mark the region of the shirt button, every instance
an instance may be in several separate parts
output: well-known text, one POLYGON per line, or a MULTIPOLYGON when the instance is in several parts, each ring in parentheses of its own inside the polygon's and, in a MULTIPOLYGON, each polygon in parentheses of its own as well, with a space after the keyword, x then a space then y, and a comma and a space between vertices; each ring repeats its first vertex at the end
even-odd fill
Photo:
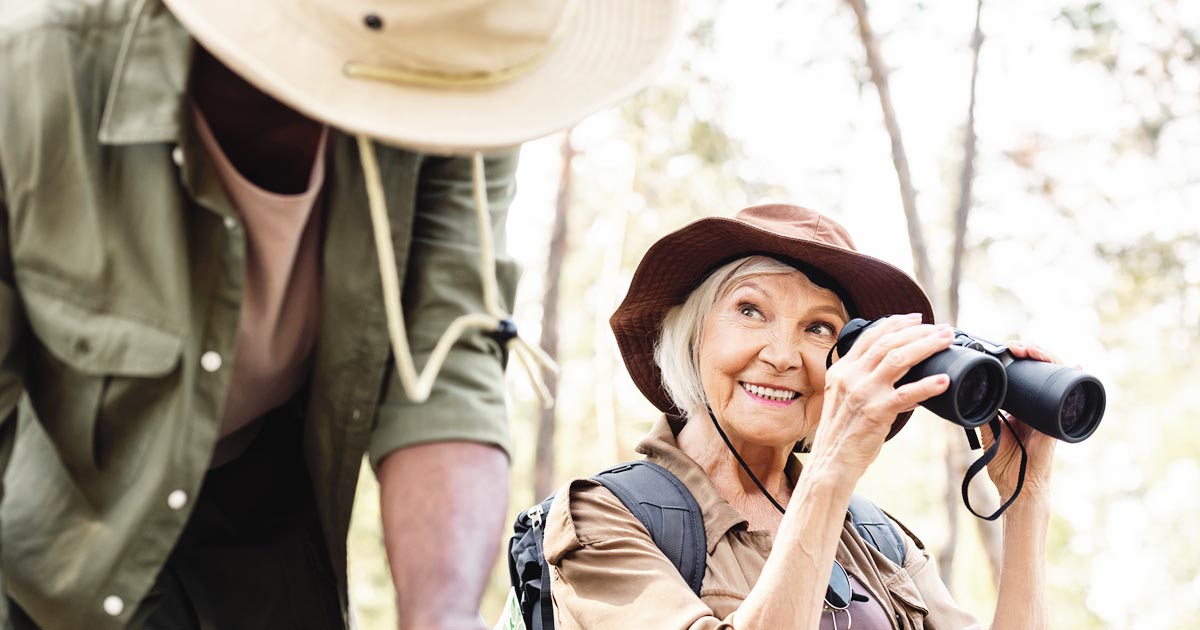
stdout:
POLYGON ((181 147, 175 146, 171 153, 171 158, 174 163, 177 167, 182 167, 184 163, 184 155, 183 151, 181 147))
POLYGON ((206 372, 215 372, 221 368, 223 361, 221 356, 217 352, 209 351, 203 354, 200 360, 201 366, 206 372))
POLYGON ((177 489, 169 493, 167 500, 168 507, 169 507, 173 510, 179 510, 185 506, 188 498, 186 492, 177 489))
POLYGON ((118 616, 123 612, 124 606, 123 600, 119 597, 111 595, 104 599, 103 604, 104 611, 111 616, 118 616))

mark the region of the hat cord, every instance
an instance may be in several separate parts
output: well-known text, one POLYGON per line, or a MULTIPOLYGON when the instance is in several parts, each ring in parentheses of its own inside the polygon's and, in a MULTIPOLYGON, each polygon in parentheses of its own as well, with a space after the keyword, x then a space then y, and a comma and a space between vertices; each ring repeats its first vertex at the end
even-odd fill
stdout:
POLYGON ((535 67, 541 64, 554 48, 544 49, 536 55, 514 66, 491 72, 485 72, 454 74, 384 66, 352 61, 345 64, 343 71, 348 76, 423 87, 442 88, 472 88, 491 87, 509 82, 528 73, 535 67))
POLYGON ((466 313, 455 318, 440 337, 422 371, 417 373, 408 340, 401 301, 400 286, 381 176, 371 140, 365 136, 357 135, 358 147, 363 168, 382 285, 389 335, 398 376, 405 394, 414 402, 425 403, 453 344, 471 328, 496 333, 497 340, 518 359, 545 409, 551 407, 554 401, 543 380, 538 366, 557 374, 558 366, 544 351, 518 337, 510 315, 501 308, 495 269, 495 257, 482 153, 473 154, 473 189, 479 235, 483 298, 487 313, 466 313))
POLYGON ((574 16, 574 3, 570 3, 566 8, 567 13, 562 16, 557 29, 545 46, 529 57, 507 67, 489 71, 451 72, 380 65, 350 60, 343 67, 343 71, 348 77, 382 81, 397 84, 439 89, 450 88, 488 88, 508 83, 526 75, 539 66, 557 50, 565 38, 566 26, 574 16))

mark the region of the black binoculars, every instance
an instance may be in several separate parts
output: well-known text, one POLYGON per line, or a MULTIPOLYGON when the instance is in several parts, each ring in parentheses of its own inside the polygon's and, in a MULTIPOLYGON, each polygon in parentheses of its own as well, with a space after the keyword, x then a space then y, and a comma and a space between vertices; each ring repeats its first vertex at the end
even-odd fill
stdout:
MULTIPOLYGON (((956 329, 952 345, 917 364, 897 382, 897 386, 914 382, 931 375, 946 374, 950 382, 945 392, 920 404, 936 414, 966 428, 978 427, 993 419, 999 409, 1003 409, 1039 431, 1066 442, 1079 442, 1087 438, 1096 430, 1103 416, 1106 400, 1104 387, 1097 378, 1065 366, 1014 357, 1007 347, 978 338, 956 329)), ((840 357, 849 351, 860 334, 880 320, 853 319, 842 330, 836 343, 840 357)))

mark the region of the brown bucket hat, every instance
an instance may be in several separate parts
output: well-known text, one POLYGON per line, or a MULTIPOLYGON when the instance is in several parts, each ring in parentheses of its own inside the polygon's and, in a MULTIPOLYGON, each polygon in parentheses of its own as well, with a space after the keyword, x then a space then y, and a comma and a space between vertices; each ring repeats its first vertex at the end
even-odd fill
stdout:
MULTIPOLYGON (((764 255, 821 271, 838 284, 839 293, 852 315, 870 320, 892 314, 921 313, 925 323, 933 323, 934 317, 928 297, 909 275, 889 263, 858 252, 844 226, 813 210, 789 204, 771 204, 746 207, 733 218, 714 217, 698 220, 660 239, 647 251, 635 273, 626 297, 609 320, 629 373, 643 394, 659 409, 671 415, 680 414, 662 386, 661 373, 654 359, 654 350, 667 310, 684 302, 689 294, 718 266, 749 255, 764 255)), ((899 415, 888 436, 896 435, 912 412, 899 415)))

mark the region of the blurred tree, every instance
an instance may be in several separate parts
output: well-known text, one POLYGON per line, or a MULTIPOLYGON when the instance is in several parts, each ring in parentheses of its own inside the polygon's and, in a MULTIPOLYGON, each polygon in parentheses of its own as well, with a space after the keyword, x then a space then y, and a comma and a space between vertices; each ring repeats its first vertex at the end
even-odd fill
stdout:
POLYGON ((1200 32, 1193 12, 1189 19, 1188 3, 1177 0, 1157 0, 1139 3, 1088 0, 1084 2, 1068 2, 1060 12, 1077 36, 1074 53, 1078 60, 1096 63, 1104 67, 1116 81, 1125 101, 1137 115, 1119 118, 1121 135, 1113 147, 1117 152, 1131 147, 1151 154, 1159 149, 1161 139, 1171 126, 1194 124, 1200 112, 1200 32))
POLYGON ((678 61, 657 84, 623 103, 620 107, 583 123, 573 136, 577 149, 567 248, 562 266, 559 302, 573 305, 568 317, 559 316, 560 334, 565 343, 558 349, 563 369, 560 385, 574 392, 570 401, 560 401, 556 484, 569 477, 589 474, 634 454, 627 449, 640 438, 657 413, 625 379, 617 379, 622 361, 606 322, 624 295, 634 268, 649 245, 668 232, 700 216, 730 214, 756 196, 780 191, 743 172, 744 153, 738 140, 727 133, 720 121, 722 86, 712 75, 713 21, 720 2, 694 3, 686 34, 675 55, 678 61))
POLYGON ((871 25, 865 0, 846 0, 856 17, 859 36, 862 43, 871 80, 876 89, 887 132, 891 142, 891 153, 900 189, 900 196, 908 230, 917 282, 928 292, 936 313, 941 313, 941 295, 937 292, 924 235, 924 229, 916 205, 917 192, 914 186, 900 126, 891 94, 887 67, 881 53, 879 39, 871 25))
MULTIPOLYGON (((912 252, 916 279, 929 296, 939 320, 953 325, 957 323, 960 301, 960 289, 969 215, 972 207, 972 188, 975 176, 977 138, 975 128, 976 91, 979 68, 979 55, 983 40, 981 25, 982 0, 977 0, 973 33, 971 40, 971 70, 960 174, 957 207, 954 214, 954 232, 949 279, 943 294, 932 269, 922 221, 917 208, 917 196, 888 79, 889 71, 882 54, 879 39, 871 25, 866 0, 845 0, 854 13, 872 83, 876 90, 888 135, 912 252)), ((946 443, 945 461, 946 483, 944 497, 948 525, 947 536, 939 557, 939 569, 947 584, 951 584, 954 559, 958 540, 959 482, 966 473, 968 462, 962 446, 964 437, 958 427, 949 424, 945 429, 946 443)), ((980 519, 975 521, 991 568, 993 584, 998 580, 1001 552, 1001 532, 997 523, 980 519)), ((992 512, 995 501, 983 486, 974 483, 969 489, 972 504, 983 513, 992 512)))
POLYGON ((1110 282, 1097 301, 1106 350, 1124 366, 1109 385, 1110 408, 1102 428, 1113 447, 1104 452, 1105 464, 1097 470, 1098 482, 1082 506, 1092 517, 1073 516, 1080 526, 1072 532, 1072 554, 1091 571, 1086 577, 1064 586, 1072 596, 1087 600, 1089 607, 1111 627, 1189 627, 1200 614, 1200 593, 1196 588, 1196 558, 1200 556, 1200 537, 1196 536, 1195 522, 1200 516, 1200 502, 1195 489, 1200 480, 1200 435, 1195 422, 1200 404, 1193 392, 1200 377, 1197 349, 1200 345, 1200 228, 1168 236, 1146 234, 1124 244, 1104 243, 1097 245, 1097 255, 1109 264, 1110 282), (1105 574, 1116 570, 1125 577, 1119 590, 1114 590, 1105 574), (1171 603, 1163 609, 1147 610, 1146 599, 1171 603))
POLYGON ((1070 524, 1052 550, 1051 564, 1073 564, 1078 569, 1050 584, 1065 601, 1086 601, 1092 626, 1189 628, 1200 611, 1200 594, 1195 587, 1195 558, 1200 548, 1193 526, 1200 513, 1194 489, 1200 474, 1200 433, 1193 422, 1200 404, 1191 393, 1200 375, 1200 226, 1194 216, 1200 185, 1196 170, 1200 133, 1200 18, 1193 3, 1156 0, 1142 3, 1067 1, 1058 13, 1073 39, 1072 51, 1078 66, 1099 71, 1118 95, 1118 112, 1105 118, 1103 127, 1085 137, 1057 141, 1038 130, 1006 156, 1025 175, 1029 191, 1072 225, 1079 240, 1088 245, 1099 269, 1094 314, 1107 356, 1118 368, 1105 379, 1110 399, 1101 438, 1107 446, 1097 444, 1085 481, 1072 485, 1072 509, 1063 515, 1070 524), (1078 160, 1080 146, 1095 156, 1086 169, 1063 167, 1078 160), (1147 600, 1170 602, 1168 607, 1145 607, 1147 600))
MULTIPOLYGON (((563 131, 560 149, 561 167, 543 285, 544 292, 542 297, 543 317, 540 339, 540 347, 557 361, 559 353, 558 324, 559 297, 563 263, 567 247, 568 218, 570 213, 572 193, 572 171, 575 152, 571 139, 571 130, 563 131)), ((547 389, 554 402, 541 410, 536 440, 533 483, 533 497, 548 497, 554 483, 555 436, 558 389, 558 374, 544 368, 543 375, 547 389)))

